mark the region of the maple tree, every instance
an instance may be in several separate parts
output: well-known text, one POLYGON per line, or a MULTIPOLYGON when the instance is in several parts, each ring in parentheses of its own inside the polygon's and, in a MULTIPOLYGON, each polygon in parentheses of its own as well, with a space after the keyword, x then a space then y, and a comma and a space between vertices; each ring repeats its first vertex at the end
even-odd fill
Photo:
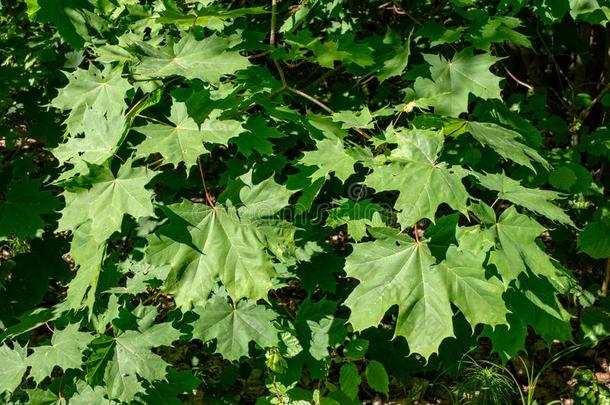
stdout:
POLYGON ((605 1, 467 0, 397 2, 328 0, 223 2, 212 0, 105 1, 30 0, 2 2, 0 43, 8 50, 0 75, 10 85, 0 91, 1 164, 0 235, 6 252, 0 265, 0 397, 7 403, 174 403, 353 404, 376 398, 402 398, 417 374, 454 372, 455 360, 474 352, 503 364, 529 351, 527 337, 540 339, 545 347, 597 345, 610 335, 610 304, 605 297, 610 281, 609 130, 605 128, 610 100, 606 74, 576 66, 587 41, 568 39, 562 30, 585 30, 605 47, 601 32, 610 19, 610 4, 605 1), (558 51, 575 55, 573 63, 554 56, 558 51), (594 281, 580 269, 595 268, 594 281))

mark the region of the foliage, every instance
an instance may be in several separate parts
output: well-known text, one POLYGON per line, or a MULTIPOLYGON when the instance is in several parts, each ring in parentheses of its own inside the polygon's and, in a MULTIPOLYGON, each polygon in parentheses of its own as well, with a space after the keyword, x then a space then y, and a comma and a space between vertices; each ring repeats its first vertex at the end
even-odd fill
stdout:
MULTIPOLYGON (((532 339, 547 347, 599 344, 608 336, 607 288, 610 281, 609 129, 608 38, 603 29, 610 20, 610 3, 603 1, 480 0, 354 1, 341 0, 263 1, 169 0, 131 1, 2 1, 0 77, 7 83, 0 91, 1 163, 0 237, 4 243, 0 265, 0 394, 6 403, 173 403, 352 404, 375 399, 415 398, 422 377, 461 374, 457 388, 459 398, 470 403, 507 403, 516 398, 513 382, 495 366, 454 369, 465 352, 505 364, 529 351, 532 339)), ((575 397, 605 396, 586 374, 579 374, 575 397)))

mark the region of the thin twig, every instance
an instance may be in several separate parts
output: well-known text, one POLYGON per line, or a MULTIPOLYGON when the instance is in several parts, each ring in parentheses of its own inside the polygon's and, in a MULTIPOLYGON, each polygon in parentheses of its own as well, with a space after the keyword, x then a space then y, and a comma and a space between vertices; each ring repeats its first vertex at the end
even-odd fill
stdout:
POLYGON ((530 85, 520 80, 505 66, 504 65, 504 69, 506 72, 515 82, 531 91, 532 89, 533 91, 533 86, 530 85))
POLYGON ((607 296, 609 284, 610 284, 610 259, 609 257, 606 261, 605 273, 601 288, 601 295, 605 297, 606 296, 607 296))
POLYGON ((270 35, 270 45, 275 47, 276 43, 276 34, 277 12, 277 6, 278 0, 272 0, 271 20, 270 35))
POLYGON ((334 111, 332 109, 325 104, 319 100, 313 97, 301 90, 296 89, 291 87, 287 87, 287 90, 304 98, 308 100, 317 105, 328 113, 333 115, 334 111))

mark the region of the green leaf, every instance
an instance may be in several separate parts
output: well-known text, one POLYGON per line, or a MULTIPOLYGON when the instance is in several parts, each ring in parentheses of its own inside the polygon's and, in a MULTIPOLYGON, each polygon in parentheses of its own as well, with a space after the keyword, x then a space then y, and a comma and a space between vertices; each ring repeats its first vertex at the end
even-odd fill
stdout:
POLYGON ((289 199, 293 193, 284 186, 276 183, 273 177, 269 177, 255 185, 252 178, 252 171, 251 171, 239 177, 244 185, 239 192, 239 199, 244 206, 238 208, 239 215, 243 218, 249 218, 253 219, 260 218, 269 217, 277 213, 283 208, 287 206, 289 199))
POLYGON ((383 61, 383 65, 381 66, 377 75, 380 81, 383 82, 389 78, 401 75, 408 64, 410 53, 411 38, 413 31, 410 32, 404 44, 402 43, 400 35, 391 29, 388 29, 382 43, 386 45, 393 45, 392 53, 390 52, 391 57, 383 61))
POLYGON ((484 175, 474 172, 470 173, 476 177, 480 184, 484 187, 498 192, 498 199, 507 200, 515 204, 519 205, 559 223, 575 226, 569 216, 561 209, 551 202, 553 201, 562 198, 562 194, 556 192, 545 190, 528 188, 521 186, 520 182, 512 179, 501 173, 488 173, 484 175))
POLYGON ((374 390, 383 394, 387 397, 389 392, 389 380, 388 375, 383 364, 375 360, 371 360, 367 366, 365 373, 368 385, 374 390))
POLYGON ((156 324, 142 332, 130 330, 114 338, 112 359, 105 365, 104 380, 107 386, 107 391, 110 398, 128 402, 132 401, 138 393, 144 392, 144 388, 140 382, 139 377, 149 382, 159 381, 166 378, 166 368, 168 364, 158 355, 152 352, 152 348, 160 346, 168 346, 180 337, 180 332, 169 323, 156 324))
POLYGON ((17 343, 14 343, 14 348, 12 349, 5 344, 0 347, 0 362, 3 366, 0 370, 0 394, 7 392, 12 393, 20 384, 28 366, 26 361, 27 351, 27 346, 21 346, 17 343))
POLYGON ((37 0, 38 9, 36 12, 36 20, 43 22, 51 22, 57 29, 61 35, 70 46, 76 49, 81 49, 89 38, 85 17, 82 12, 90 10, 90 4, 83 0, 37 0))
POLYGON ((514 17, 504 16, 489 16, 486 22, 471 34, 466 37, 476 48, 489 52, 491 48, 492 43, 499 43, 508 41, 517 46, 531 48, 531 43, 527 36, 513 29, 522 27, 522 23, 520 19, 514 17))
POLYGON ((454 55, 452 59, 448 60, 439 55, 424 55, 424 59, 430 66, 431 80, 419 78, 415 85, 418 96, 427 98, 436 95, 442 95, 434 99, 434 110, 437 114, 457 117, 468 110, 468 95, 472 94, 484 99, 501 99, 499 83, 502 79, 494 75, 489 71, 490 67, 501 59, 488 54, 474 55, 472 48, 467 48, 454 55))
POLYGON ((403 228, 410 226, 424 218, 434 220, 437 208, 440 204, 444 203, 461 212, 465 213, 468 194, 461 180, 464 176, 464 172, 437 161, 442 148, 444 139, 442 131, 414 130, 401 129, 396 132, 397 148, 393 150, 385 162, 381 161, 376 166, 365 162, 374 172, 366 177, 365 184, 379 191, 398 190, 400 193, 395 203, 395 208, 399 211, 398 219, 403 228), (411 174, 406 177, 405 173, 411 174))
POLYGON ((76 384, 78 391, 70 398, 69 403, 72 405, 109 405, 116 404, 116 402, 109 400, 105 397, 106 393, 105 389, 100 386, 91 387, 82 381, 78 381, 76 384))
POLYGON ((191 26, 201 25, 206 26, 215 27, 219 21, 251 15, 265 14, 269 12, 262 7, 245 7, 230 10, 216 7, 207 7, 197 11, 195 15, 191 14, 186 15, 170 10, 163 12, 160 17, 156 18, 156 22, 162 24, 171 24, 191 26))
POLYGON ((351 309, 349 321, 355 330, 361 330, 378 325, 388 309, 394 305, 398 305, 398 317, 396 323, 395 336, 405 336, 410 349, 426 358, 437 351, 439 345, 445 338, 453 336, 451 307, 441 274, 433 268, 434 259, 425 243, 417 243, 408 236, 395 234, 385 231, 382 239, 355 245, 353 251, 347 258, 345 270, 348 276, 357 279, 360 283, 345 300, 344 304, 351 309))
POLYGON ((101 111, 87 106, 82 115, 82 121, 79 126, 79 130, 83 131, 83 136, 70 136, 67 140, 51 150, 56 159, 62 164, 69 163, 74 165, 74 168, 63 173, 59 180, 65 179, 78 174, 82 175, 87 174, 88 170, 87 164, 95 164, 100 165, 114 155, 122 139, 126 123, 122 114, 118 114, 110 113, 106 115, 101 111))
POLYGON ((205 307, 195 307, 195 313, 199 315, 199 319, 193 323, 193 337, 205 341, 216 340, 216 351, 229 361, 237 360, 243 356, 248 356, 249 350, 249 342, 253 341, 263 348, 278 345, 278 332, 272 323, 278 315, 261 305, 249 300, 241 300, 235 305, 229 303, 225 297, 217 295, 208 301, 205 307))
POLYGON ((373 117, 368 107, 364 107, 361 111, 357 112, 352 111, 348 110, 333 113, 332 118, 333 121, 342 123, 341 127, 342 129, 359 128, 370 129, 374 128, 373 117))
POLYGON ((146 251, 146 262, 158 266, 171 265, 172 269, 165 283, 165 289, 175 295, 176 303, 180 306, 189 307, 193 304, 203 305, 217 282, 221 281, 231 297, 236 301, 244 297, 256 300, 266 297, 272 285, 271 280, 275 272, 270 256, 266 251, 266 239, 253 220, 241 220, 233 208, 213 207, 184 201, 167 207, 166 212, 170 219, 170 223, 161 227, 156 234, 149 237, 149 245, 146 251))
POLYGON ((504 285, 508 284, 529 268, 532 273, 553 279, 557 279, 558 271, 553 265, 546 253, 536 244, 536 238, 544 231, 544 227, 528 216, 519 214, 513 206, 503 212, 498 221, 492 228, 497 241, 496 246, 490 255, 489 262, 495 265, 503 279, 504 285))
POLYGON ((467 131, 481 144, 489 147, 506 159, 511 160, 519 164, 527 167, 535 171, 531 161, 539 163, 545 168, 550 168, 550 164, 533 149, 526 145, 520 142, 523 138, 520 134, 516 132, 492 123, 481 123, 469 121, 466 125, 467 131))
POLYGON ((359 388, 361 381, 360 373, 356 365, 350 363, 346 363, 341 367, 339 377, 339 382, 341 390, 344 393, 351 399, 356 399, 358 396, 359 388))
MULTIPOLYGON (((328 211, 328 217, 326 221, 326 226, 332 227, 336 227, 347 224, 347 230, 349 234, 355 241, 359 241, 366 236, 366 226, 374 226, 381 227, 385 225, 381 216, 382 206, 376 203, 372 203, 370 199, 362 200, 355 200, 345 199, 337 202, 341 205, 328 211)), ((363 189, 359 189, 353 186, 352 190, 360 190, 364 193, 367 192, 363 189)), ((359 198, 359 195, 352 195, 351 198, 359 198)))
POLYGON ((368 350, 369 346, 369 341, 365 339, 358 338, 351 341, 345 346, 344 351, 344 356, 349 359, 356 360, 364 358, 368 350))
POLYGON ((199 41, 191 34, 183 36, 176 44, 169 43, 165 48, 158 48, 148 44, 145 49, 147 54, 135 69, 137 74, 147 77, 160 78, 177 75, 190 79, 199 79, 205 82, 216 83, 224 76, 233 74, 250 66, 248 59, 240 55, 238 51, 229 50, 236 43, 230 38, 213 35, 199 41))
POLYGON ((483 265, 486 255, 486 251, 475 252, 469 249, 461 249, 452 245, 447 251, 446 260, 439 264, 437 268, 443 279, 451 301, 458 307, 471 325, 483 324, 494 325, 506 323, 506 315, 508 311, 502 298, 504 287, 501 281, 495 277, 487 278, 485 269, 483 265))
POLYGON ((50 376, 54 368, 58 365, 64 372, 68 369, 80 369, 82 365, 83 352, 87 346, 94 338, 90 333, 83 332, 79 332, 79 324, 70 324, 62 330, 55 330, 52 337, 50 346, 43 346, 35 347, 32 354, 27 359, 27 364, 31 367, 30 374, 36 383, 40 383, 44 378, 50 376))
POLYGON ((136 152, 138 156, 147 156, 158 152, 162 155, 165 162, 178 166, 181 162, 185 163, 187 168, 197 164, 197 158, 201 155, 207 152, 203 144, 204 140, 204 135, 195 121, 188 116, 186 104, 174 101, 172 104, 169 120, 173 125, 150 123, 145 126, 132 129, 145 135, 146 139, 136 147, 136 152))
POLYGON ((341 140, 337 139, 333 140, 327 139, 316 142, 316 150, 305 152, 303 156, 300 160, 301 163, 310 166, 316 166, 319 168, 311 175, 312 181, 322 178, 327 178, 330 172, 334 173, 337 178, 344 182, 346 181, 348 177, 354 173, 354 165, 357 160, 346 151, 341 140))
POLYGON ((153 192, 144 188, 156 174, 143 167, 132 167, 130 160, 121 166, 116 176, 107 168, 92 166, 86 180, 91 183, 91 188, 70 187, 64 194, 66 201, 66 206, 62 211, 62 217, 59 222, 59 230, 73 230, 85 223, 91 221, 91 234, 100 245, 114 232, 120 230, 123 217, 126 213, 136 218, 154 215, 152 202, 153 192))
POLYGON ((15 235, 21 238, 33 238, 44 227, 45 222, 40 215, 51 214, 57 208, 59 208, 59 202, 50 191, 40 190, 41 181, 36 179, 31 179, 20 183, 14 182, 10 183, 4 197, 4 201, 0 202, 0 236, 4 236, 15 235))
POLYGON ((579 252, 583 252, 596 259, 602 259, 610 257, 610 238, 607 236, 610 235, 610 219, 604 219, 600 221, 591 222, 578 234, 578 242, 579 252))
POLYGON ((189 394, 200 384, 200 380, 197 378, 188 370, 180 371, 170 368, 167 374, 166 381, 155 382, 146 388, 146 394, 141 397, 145 404, 155 404, 180 405, 184 403, 178 396, 182 394, 189 394))
POLYGON ((124 100, 128 91, 133 87, 127 80, 121 76, 121 69, 113 69, 109 66, 105 66, 103 72, 90 63, 88 70, 78 69, 66 75, 70 83, 60 90, 58 96, 51 101, 51 105, 65 111, 70 109, 70 114, 67 120, 68 131, 72 134, 83 133, 88 126, 96 124, 84 118, 88 107, 100 116, 105 115, 109 118, 123 114, 127 106, 124 100))

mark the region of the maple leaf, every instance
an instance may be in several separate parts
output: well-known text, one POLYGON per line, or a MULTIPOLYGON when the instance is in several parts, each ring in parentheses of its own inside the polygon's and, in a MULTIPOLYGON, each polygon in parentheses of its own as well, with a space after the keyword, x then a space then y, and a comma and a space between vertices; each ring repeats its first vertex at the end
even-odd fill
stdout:
POLYGON ((386 162, 382 161, 375 165, 365 162, 374 172, 366 177, 364 183, 378 191, 398 190, 400 193, 395 203, 395 208, 399 211, 398 216, 399 221, 403 228, 410 226, 423 218, 434 219, 438 206, 445 202, 453 208, 462 212, 466 212, 466 202, 468 198, 468 194, 461 180, 464 176, 461 170, 457 170, 437 161, 438 156, 442 148, 444 139, 442 132, 415 129, 411 130, 401 129, 395 132, 398 147, 392 151, 386 162))
POLYGON ((99 386, 92 387, 83 381, 77 381, 76 386, 78 391, 71 397, 69 401, 71 405, 89 405, 93 404, 98 405, 112 405, 117 402, 109 400, 105 397, 106 391, 103 387, 99 386))
POLYGON ((557 222, 574 226, 574 224, 568 215, 561 209, 551 202, 563 197, 563 195, 553 191, 528 188, 521 186, 520 182, 512 179, 501 173, 490 173, 482 174, 471 172, 477 179, 482 186, 488 189, 493 190, 498 192, 498 199, 503 199, 524 207, 557 222))
POLYGON ((506 315, 508 311, 502 298, 504 287, 501 281, 495 277, 487 278, 483 264, 486 257, 484 250, 473 254, 473 250, 466 250, 462 246, 458 247, 451 245, 447 251, 445 260, 436 267, 443 277, 450 299, 460 310, 471 325, 483 324, 494 325, 506 323, 506 315))
POLYGON ((502 278, 505 286, 515 279, 528 268, 535 274, 558 280, 557 271, 547 255, 537 244, 535 240, 546 229, 530 217, 518 213, 515 208, 511 206, 502 213, 498 221, 491 229, 497 241, 497 245, 491 253, 489 262, 495 265, 502 278))
POLYGON ((451 306, 441 273, 433 268, 435 261, 425 243, 418 243, 406 235, 394 234, 390 231, 379 232, 375 236, 383 237, 374 241, 357 244, 347 259, 345 269, 348 276, 359 280, 360 284, 353 290, 344 303, 351 311, 349 321, 357 331, 378 325, 388 309, 394 305, 398 305, 398 316, 396 321, 395 336, 404 336, 407 340, 410 350, 427 358, 436 351, 442 340, 453 335, 451 306))
POLYGON ((596 259, 602 259, 610 257, 610 239, 606 236, 610 235, 610 220, 606 218, 602 219, 602 220, 589 223, 579 234, 577 239, 579 251, 583 252, 596 259))
POLYGON ((46 222, 40 216, 53 213, 56 208, 59 208, 59 200, 53 196, 52 192, 40 189, 41 181, 37 179, 31 179, 19 183, 14 181, 9 184, 4 201, 0 202, 0 235, 3 236, 15 235, 21 238, 32 238, 36 236, 37 232, 43 228, 46 222))
POLYGON ((50 346, 39 346, 34 348, 32 353, 27 359, 27 364, 31 367, 30 374, 38 384, 46 377, 50 376, 56 365, 65 371, 72 368, 76 369, 80 369, 82 365, 83 352, 87 346, 94 338, 90 333, 84 332, 79 332, 79 324, 70 324, 62 330, 55 330, 52 337, 50 346))
POLYGON ((508 307, 511 312, 507 315, 508 325, 499 325, 492 329, 490 326, 486 326, 481 336, 485 336, 491 338, 493 350, 499 354, 504 363, 525 349, 525 340, 528 333, 528 324, 550 344, 553 340, 565 341, 570 340, 572 336, 570 321, 571 315, 563 307, 559 301, 555 288, 546 280, 536 277, 521 277, 518 281, 516 288, 510 289, 505 298, 508 307))
POLYGON ((467 48, 454 55, 453 59, 447 60, 439 55, 424 54, 424 59, 430 66, 431 79, 418 79, 415 85, 418 96, 425 98, 433 98, 432 104, 435 109, 435 113, 442 115, 457 116, 468 110, 468 95, 471 94, 486 99, 500 98, 500 89, 499 84, 502 79, 492 74, 488 69, 494 64, 501 59, 488 54, 473 55, 473 48, 467 48), (442 97, 433 97, 436 95, 442 95, 442 97))
POLYGON ((249 67, 250 63, 246 57, 240 55, 238 51, 229 50, 235 43, 234 39, 227 37, 221 37, 214 34, 199 41, 191 34, 183 36, 176 44, 170 42, 165 48, 158 48, 147 44, 144 49, 147 54, 135 68, 136 73, 148 77, 164 77, 176 75, 191 79, 199 79, 205 82, 217 83, 223 76, 233 74, 238 71, 249 67))
POLYGON ((252 220, 241 220, 234 209, 227 209, 219 206, 213 207, 184 201, 167 207, 165 211, 170 219, 170 223, 160 228, 155 235, 150 236, 145 258, 148 263, 159 266, 164 265, 171 265, 172 269, 165 283, 166 290, 174 295, 177 305, 189 307, 193 304, 204 304, 217 281, 221 281, 234 301, 244 297, 256 300, 265 298, 272 285, 271 280, 275 272, 271 259, 266 251, 265 237, 257 228, 252 220))
POLYGON ((383 62, 379 69, 377 75, 380 81, 383 82, 391 77, 400 76, 406 67, 407 67, 410 55, 410 48, 411 38, 413 31, 410 32, 404 44, 403 42, 402 44, 401 35, 391 29, 388 29, 383 40, 383 45, 392 46, 392 49, 382 56, 383 62))
POLYGON ((161 357, 150 350, 154 347, 168 346, 180 337, 181 333, 168 322, 154 325, 143 331, 129 330, 113 339, 111 349, 113 353, 112 358, 105 367, 104 380, 107 385, 107 391, 110 398, 117 399, 126 402, 132 401, 138 393, 144 392, 144 388, 137 377, 150 382, 162 380, 166 377, 166 369, 168 365, 161 357))
POLYGON ((27 351, 27 346, 21 346, 16 342, 13 349, 9 348, 6 344, 0 346, 0 362, 3 366, 0 370, 0 394, 1 394, 7 391, 11 393, 19 386, 26 371, 28 366, 26 361, 27 351))
POLYGON ((91 121, 85 120, 85 113, 88 108, 95 110, 99 115, 115 116, 123 114, 126 107, 125 98, 126 94, 132 87, 127 80, 121 76, 121 69, 113 69, 109 66, 105 66, 102 72, 95 65, 89 64, 88 70, 79 69, 67 74, 69 81, 68 85, 61 89, 57 97, 51 101, 51 105, 62 110, 71 110, 66 122, 70 133, 74 134, 84 132, 85 125, 90 125, 91 121))
POLYGON ((169 120, 173 125, 160 124, 156 123, 149 123, 145 126, 132 129, 145 135, 146 139, 136 147, 136 153, 140 156, 147 156, 154 153, 160 153, 163 157, 165 162, 178 166, 180 162, 185 162, 187 168, 197 164, 197 157, 207 152, 203 144, 203 134, 200 130, 199 125, 188 115, 186 104, 174 101, 172 104, 169 120))
POLYGON ((348 177, 354 173, 354 165, 357 160, 346 151, 341 140, 337 139, 333 140, 328 139, 324 139, 316 142, 316 150, 305 152, 300 162, 309 166, 317 166, 318 168, 311 176, 313 182, 319 178, 326 178, 332 171, 338 179, 345 182, 348 177))
POLYGON ((535 172, 532 162, 533 160, 548 169, 550 166, 548 162, 533 149, 519 141, 524 138, 516 132, 492 123, 480 123, 471 121, 466 124, 466 130, 480 143, 489 147, 503 157, 531 169, 535 172))
POLYGON ((249 342, 253 341, 263 348, 277 345, 278 339, 278 332, 272 322, 278 316, 274 312, 250 300, 241 300, 236 305, 230 304, 223 295, 215 295, 204 307, 198 306, 193 311, 200 316, 193 324, 193 337, 204 341, 216 340, 216 351, 229 361, 237 360, 243 356, 247 356, 249 352, 248 347, 249 342))
POLYGON ((62 212, 62 217, 59 222, 59 229, 75 229, 86 222, 91 221, 91 233, 98 242, 102 243, 114 232, 120 229, 123 217, 127 213, 135 218, 155 215, 152 203, 153 192, 144 188, 156 174, 143 167, 132 167, 130 161, 121 166, 116 176, 108 168, 100 166, 90 166, 90 174, 84 178, 92 185, 89 189, 68 186, 68 190, 64 194, 66 201, 66 206, 62 212))

